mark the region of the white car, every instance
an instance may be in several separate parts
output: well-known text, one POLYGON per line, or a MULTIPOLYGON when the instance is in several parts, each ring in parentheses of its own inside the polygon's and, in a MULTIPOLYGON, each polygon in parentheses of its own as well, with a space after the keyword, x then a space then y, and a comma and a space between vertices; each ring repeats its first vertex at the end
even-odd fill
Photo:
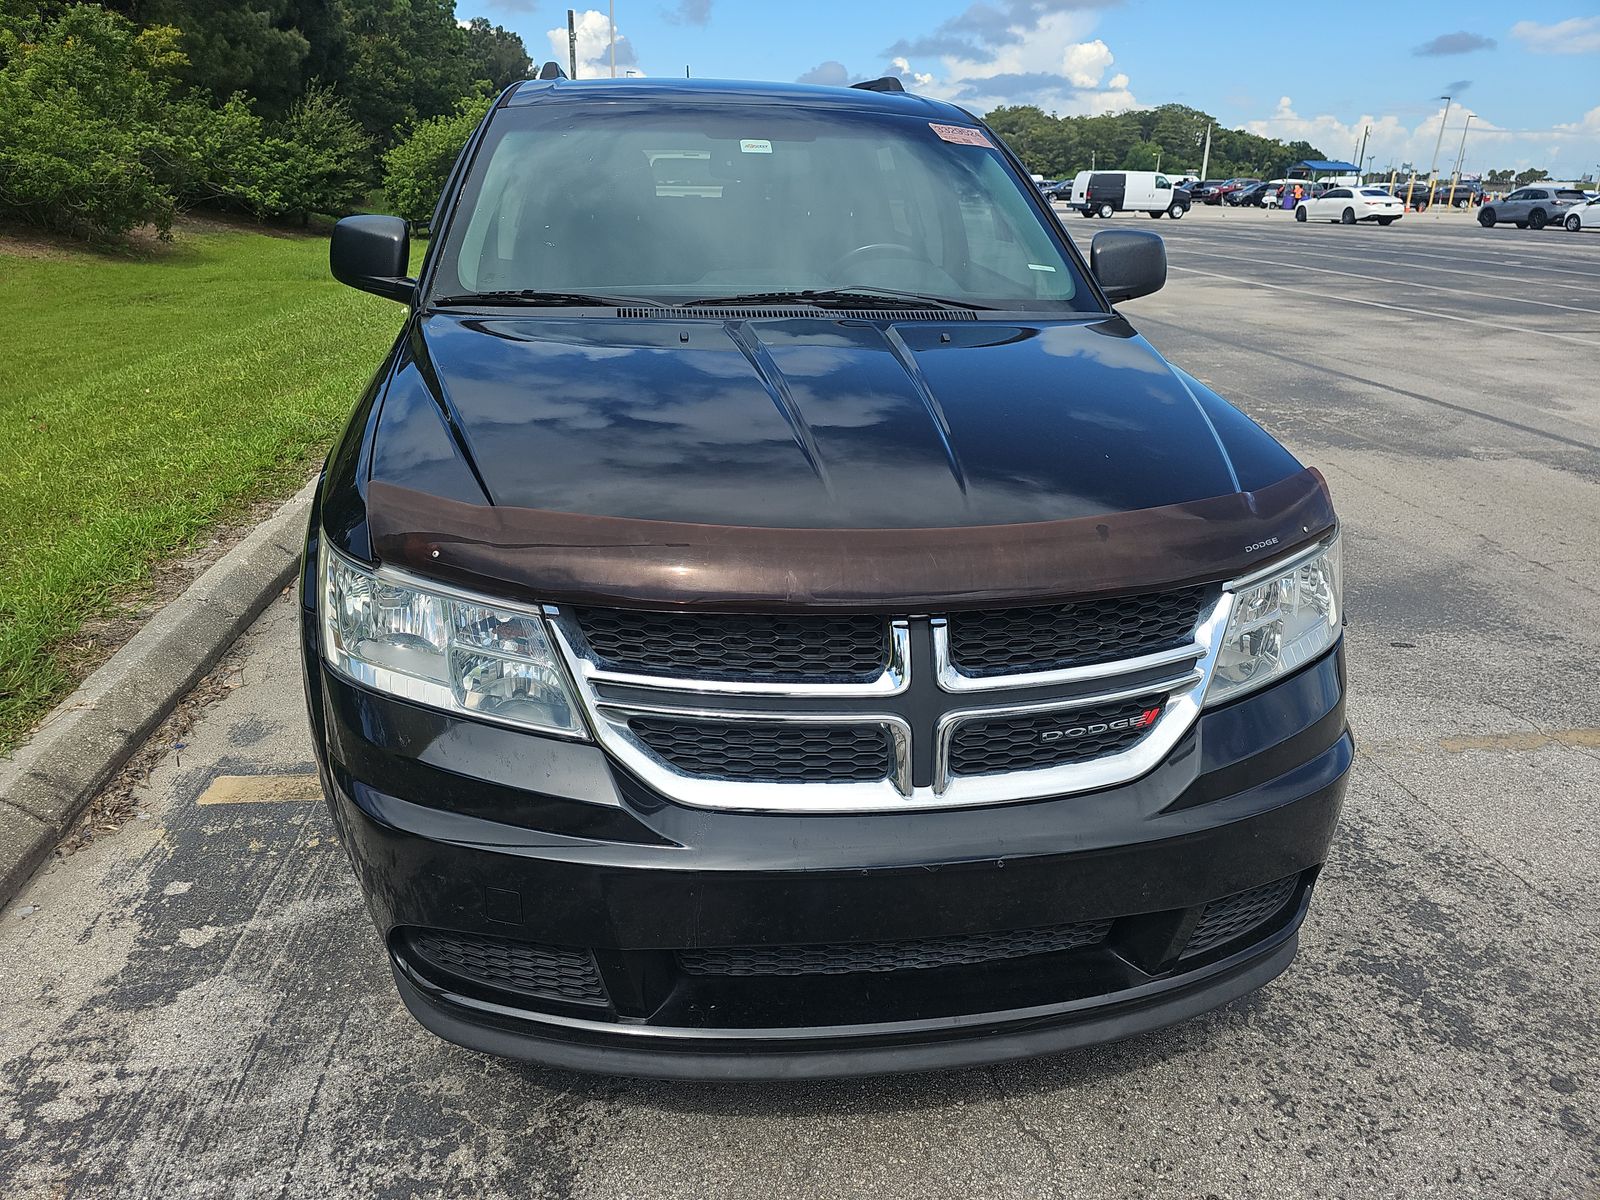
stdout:
POLYGON ((1575 206, 1567 212, 1563 222, 1566 229, 1574 232, 1585 229, 1600 230, 1600 197, 1575 206))
POLYGON ((1295 209, 1295 220, 1302 222, 1312 220, 1337 222, 1348 225, 1363 221, 1375 221, 1380 225, 1386 226, 1401 218, 1405 210, 1403 202, 1385 189, 1374 186, 1357 187, 1334 187, 1319 197, 1302 200, 1295 209))

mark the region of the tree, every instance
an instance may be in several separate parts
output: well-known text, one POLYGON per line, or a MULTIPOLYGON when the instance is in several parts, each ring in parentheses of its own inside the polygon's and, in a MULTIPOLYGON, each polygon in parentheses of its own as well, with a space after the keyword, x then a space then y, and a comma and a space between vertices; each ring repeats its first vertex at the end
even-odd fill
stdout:
POLYGON ((518 34, 491 23, 484 17, 475 17, 466 25, 465 36, 467 58, 474 78, 486 81, 492 92, 498 93, 512 83, 528 77, 532 64, 523 42, 518 34))
POLYGON ((343 0, 350 63, 342 90, 358 123, 380 146, 388 147, 420 120, 449 113, 460 98, 474 92, 466 50, 466 32, 455 23, 454 0, 343 0))
POLYGON ((1515 187, 1522 187, 1534 182, 1551 178, 1545 169, 1531 168, 1517 173, 1512 180, 1515 187))
POLYGON ((273 190, 270 202, 263 205, 264 215, 293 216, 305 223, 312 212, 340 216, 352 211, 364 197, 371 181, 372 143, 351 114, 349 105, 326 86, 313 86, 293 105, 284 121, 275 129, 266 144, 273 190))
POLYGON ((185 60, 179 48, 180 32, 167 26, 138 30, 128 20, 95 6, 77 5, 65 9, 55 21, 8 13, 0 31, 0 216, 99 241, 115 240, 137 225, 153 224, 161 236, 168 236, 175 205, 169 183, 176 135, 170 101, 185 60))
POLYGON ((488 110, 491 100, 485 97, 461 101, 455 114, 422 122, 409 136, 384 156, 384 190, 389 209, 421 229, 428 226, 456 158, 477 125, 488 110))

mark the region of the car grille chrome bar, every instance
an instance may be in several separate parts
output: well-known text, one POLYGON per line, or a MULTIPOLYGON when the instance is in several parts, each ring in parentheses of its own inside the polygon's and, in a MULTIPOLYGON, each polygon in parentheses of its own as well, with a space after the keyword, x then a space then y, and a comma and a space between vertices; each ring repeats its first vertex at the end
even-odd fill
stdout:
POLYGON ((693 679, 604 666, 588 651, 575 614, 552 606, 545 610, 597 739, 619 764, 662 795, 691 807, 758 812, 856 812, 937 809, 1005 803, 1101 790, 1131 781, 1158 766, 1196 722, 1232 607, 1232 593, 1225 591, 1206 602, 1189 641, 1181 646, 1115 661, 1051 670, 976 677, 962 674, 950 660, 945 619, 888 619, 889 664, 875 679, 693 679), (765 762, 742 777, 737 765, 705 773, 686 771, 655 750, 631 723, 659 718, 748 732, 744 745, 774 746, 784 739, 760 736, 764 726, 873 727, 888 741, 882 778, 861 778, 858 756, 849 778, 821 779, 790 764, 765 762), (978 722, 1036 715, 1044 720, 1146 697, 1159 712, 1137 738, 1114 739, 1099 757, 989 772, 961 773, 951 767, 952 746, 960 731, 978 722), (914 638, 928 639, 914 654, 914 638))

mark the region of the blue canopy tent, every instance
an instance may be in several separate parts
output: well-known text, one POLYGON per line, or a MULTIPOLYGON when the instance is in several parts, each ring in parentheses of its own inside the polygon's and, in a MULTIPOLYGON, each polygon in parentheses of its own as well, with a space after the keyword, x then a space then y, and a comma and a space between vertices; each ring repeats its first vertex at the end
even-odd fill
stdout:
POLYGON ((1323 175, 1360 175, 1360 167, 1356 164, 1342 161, 1326 160, 1304 160, 1291 166, 1287 174, 1287 178, 1313 180, 1323 175))

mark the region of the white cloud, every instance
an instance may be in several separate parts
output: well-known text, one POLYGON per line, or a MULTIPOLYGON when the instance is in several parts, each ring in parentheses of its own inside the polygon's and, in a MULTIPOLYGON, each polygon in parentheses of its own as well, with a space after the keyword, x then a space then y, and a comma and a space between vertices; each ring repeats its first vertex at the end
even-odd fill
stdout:
POLYGON ((936 77, 930 73, 915 72, 906 57, 894 57, 891 62, 894 72, 912 85, 914 90, 924 90, 934 85, 936 77))
MULTIPOLYGON (((1061 71, 1077 88, 1093 88, 1098 86, 1106 71, 1114 61, 1114 56, 1103 40, 1097 39, 1091 42, 1078 43, 1068 46, 1062 56, 1061 71)), ((1122 76, 1125 84, 1127 76, 1122 76)))
MULTIPOLYGON (((611 75, 611 28, 608 13, 597 10, 587 10, 578 14, 575 20, 578 78, 593 78, 611 75)), ((618 29, 615 61, 619 77, 629 68, 638 69, 638 61, 631 42, 618 29)), ((564 66, 568 63, 568 31, 564 26, 546 31, 555 60, 564 66)))
POLYGON ((1532 21, 1520 21, 1512 27, 1511 34, 1533 52, 1551 54, 1583 54, 1600 52, 1600 16, 1572 18, 1548 25, 1532 21))
POLYGON ((1461 152, 1463 130, 1469 112, 1472 118, 1466 141, 1463 170, 1468 173, 1505 168, 1545 167, 1560 177, 1578 176, 1600 161, 1600 108, 1592 109, 1578 121, 1539 131, 1508 130, 1486 119, 1470 107, 1452 104, 1442 142, 1439 135, 1444 106, 1410 124, 1393 115, 1363 114, 1350 123, 1328 114, 1305 117, 1295 111, 1291 97, 1283 96, 1272 118, 1244 122, 1244 129, 1286 141, 1307 140, 1335 160, 1352 160, 1365 127, 1370 126, 1366 148, 1376 171, 1409 163, 1419 172, 1429 171, 1438 144, 1438 169, 1442 177, 1451 173, 1461 152))

